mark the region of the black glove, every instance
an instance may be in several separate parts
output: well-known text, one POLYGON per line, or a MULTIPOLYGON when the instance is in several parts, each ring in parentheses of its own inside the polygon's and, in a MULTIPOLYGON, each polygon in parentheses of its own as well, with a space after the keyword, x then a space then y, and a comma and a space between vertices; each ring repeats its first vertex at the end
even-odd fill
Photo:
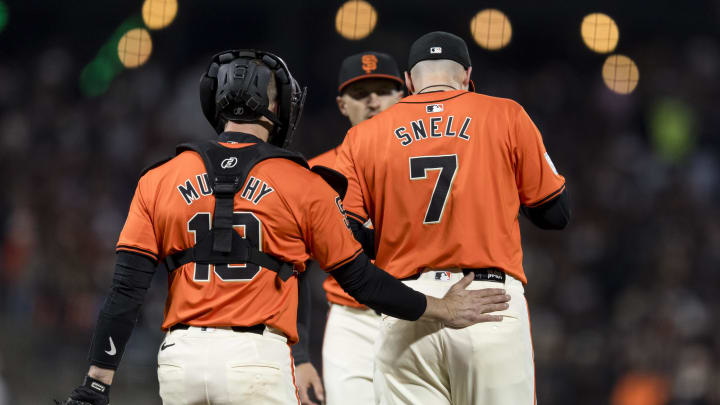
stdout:
POLYGON ((56 400, 55 403, 59 405, 109 405, 109 397, 110 385, 105 384, 91 377, 85 376, 84 384, 74 389, 68 399, 62 402, 56 400))

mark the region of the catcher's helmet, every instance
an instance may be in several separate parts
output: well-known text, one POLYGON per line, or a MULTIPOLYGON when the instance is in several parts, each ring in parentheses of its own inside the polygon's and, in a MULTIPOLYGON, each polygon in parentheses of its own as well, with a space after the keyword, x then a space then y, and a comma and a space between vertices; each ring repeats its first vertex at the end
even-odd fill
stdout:
POLYGON ((218 133, 222 132, 227 121, 248 122, 257 121, 262 115, 274 123, 267 142, 280 147, 285 147, 289 144, 300 117, 308 88, 302 88, 292 76, 286 64, 280 57, 268 52, 249 49, 223 51, 214 55, 207 70, 200 79, 200 99, 203 112, 209 122, 218 133), (268 110, 269 102, 267 90, 272 74, 276 78, 278 92, 277 99, 278 106, 277 115, 268 110))

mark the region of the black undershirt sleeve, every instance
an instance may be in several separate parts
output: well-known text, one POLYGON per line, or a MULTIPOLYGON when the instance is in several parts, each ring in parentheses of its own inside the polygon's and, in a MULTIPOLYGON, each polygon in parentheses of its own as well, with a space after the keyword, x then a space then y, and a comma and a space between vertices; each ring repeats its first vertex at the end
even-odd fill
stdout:
POLYGON ((563 229, 568 225, 571 214, 567 186, 558 196, 538 206, 533 207, 521 206, 521 211, 533 224, 542 229, 551 230, 559 230, 563 229))
POLYGON ((309 344, 311 320, 311 305, 312 307, 311 296, 310 281, 307 277, 309 266, 309 262, 306 270, 298 275, 298 303, 297 328, 299 339, 298 343, 291 346, 292 355, 296 366, 310 361, 309 348, 309 344))
POLYGON ((355 238, 362 246, 364 251, 370 259, 375 259, 374 229, 371 229, 367 227, 362 223, 356 219, 350 216, 346 216, 349 222, 350 228, 355 238))
POLYGON ((365 305, 376 311, 401 319, 415 321, 425 312, 427 301, 425 295, 408 287, 398 280, 373 264, 365 253, 360 253, 354 260, 331 271, 331 273, 343 289, 360 303, 365 305))
POLYGON ((138 318, 139 312, 157 266, 157 262, 149 257, 141 254, 119 251, 117 255, 117 260, 111 290, 100 312, 95 330, 92 339, 89 355, 90 364, 104 368, 117 369, 130 336, 138 318))

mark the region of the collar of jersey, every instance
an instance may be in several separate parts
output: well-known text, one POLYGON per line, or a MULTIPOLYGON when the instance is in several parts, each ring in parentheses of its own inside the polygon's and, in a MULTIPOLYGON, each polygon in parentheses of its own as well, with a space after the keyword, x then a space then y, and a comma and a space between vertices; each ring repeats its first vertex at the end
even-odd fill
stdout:
POLYGON ((222 142, 225 143, 229 142, 240 143, 259 143, 264 142, 259 138, 250 134, 239 132, 231 132, 227 131, 222 133, 218 137, 218 142, 222 142))
POLYGON ((466 90, 451 90, 449 91, 436 91, 430 92, 411 95, 406 97, 399 102, 401 103, 419 103, 436 102, 448 100, 462 95, 470 92, 466 90))

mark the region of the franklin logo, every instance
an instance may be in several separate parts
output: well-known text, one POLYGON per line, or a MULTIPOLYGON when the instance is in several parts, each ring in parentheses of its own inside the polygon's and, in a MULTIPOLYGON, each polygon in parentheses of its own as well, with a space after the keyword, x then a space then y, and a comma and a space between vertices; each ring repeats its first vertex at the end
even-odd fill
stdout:
POLYGON ((371 54, 367 54, 362 56, 361 60, 362 64, 362 69, 366 72, 364 73, 369 74, 373 71, 377 69, 377 64, 378 60, 376 56, 371 54))
POLYGON ((224 159, 221 163, 221 168, 224 169, 229 169, 235 167, 238 161, 239 160, 235 157, 231 157, 224 159))
POLYGON ((431 47, 430 49, 430 53, 433 54, 441 54, 442 52, 442 47, 431 47))
POLYGON ((100 384, 96 382, 93 382, 89 385, 91 385, 91 387, 97 391, 102 392, 100 393, 105 392, 105 387, 104 387, 100 384))
POLYGON ((433 104, 429 105, 426 105, 426 112, 429 113, 436 113, 443 112, 444 110, 443 104, 433 104))

